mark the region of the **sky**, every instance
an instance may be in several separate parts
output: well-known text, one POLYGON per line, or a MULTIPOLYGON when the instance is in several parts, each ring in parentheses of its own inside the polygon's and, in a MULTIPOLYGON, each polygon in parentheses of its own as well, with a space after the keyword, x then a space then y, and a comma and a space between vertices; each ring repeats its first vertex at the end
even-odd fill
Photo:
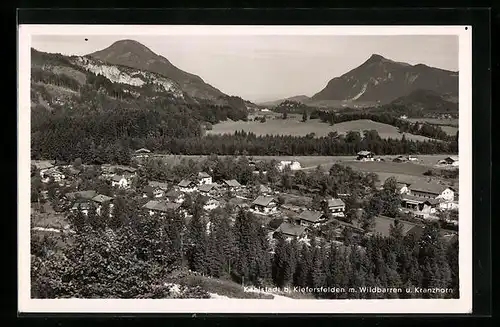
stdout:
POLYGON ((389 35, 373 36, 357 35, 353 36, 331 35, 179 35, 157 36, 105 35, 90 36, 73 35, 37 35, 32 37, 31 46, 40 51, 70 55, 84 55, 106 48, 114 42, 123 39, 133 39, 143 44, 156 53, 163 56, 180 69, 199 76, 205 81, 228 95, 235 95, 254 102, 269 101, 299 95, 311 96, 322 90, 332 78, 339 76, 360 65, 373 54, 378 54, 392 60, 416 64, 421 63, 430 66, 454 71, 458 71, 459 51, 458 36, 450 35, 389 35))

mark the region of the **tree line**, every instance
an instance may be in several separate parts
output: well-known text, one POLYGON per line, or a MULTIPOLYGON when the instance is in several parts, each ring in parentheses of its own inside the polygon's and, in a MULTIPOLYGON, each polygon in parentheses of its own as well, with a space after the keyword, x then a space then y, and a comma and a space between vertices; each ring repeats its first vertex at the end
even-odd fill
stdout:
MULTIPOLYGON (((354 293, 315 293, 316 298, 359 298, 458 297, 458 243, 445 244, 439 236, 439 226, 428 225, 422 236, 403 235, 400 225, 396 223, 392 228, 390 236, 366 238, 360 242, 339 246, 312 238, 309 245, 286 240, 278 233, 274 241, 269 242, 268 231, 257 217, 246 211, 232 208, 216 209, 207 215, 203 214, 201 197, 195 199, 188 210, 192 217, 187 220, 173 210, 162 217, 144 212, 133 199, 119 197, 115 199, 112 218, 106 218, 110 208, 103 207, 100 216, 92 208, 87 217, 78 211, 69 217, 75 233, 62 249, 57 249, 53 240, 34 238, 32 244, 32 297, 37 298, 67 298, 72 297, 95 298, 161 298, 170 296, 170 291, 163 281, 176 270, 185 267, 203 275, 232 280, 245 285, 266 286, 341 287, 451 288, 454 292, 417 294, 404 292, 398 294, 354 293)), ((207 297, 199 289, 195 297, 207 297)))

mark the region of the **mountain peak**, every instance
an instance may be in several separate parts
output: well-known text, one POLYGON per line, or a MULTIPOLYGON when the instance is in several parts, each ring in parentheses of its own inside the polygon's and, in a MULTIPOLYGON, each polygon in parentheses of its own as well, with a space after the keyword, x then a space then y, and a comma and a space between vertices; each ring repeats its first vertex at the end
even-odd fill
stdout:
POLYGON ((199 76, 183 71, 172 64, 169 60, 162 56, 155 53, 146 46, 137 41, 129 39, 124 39, 115 42, 108 47, 90 54, 89 56, 110 64, 126 66, 137 69, 144 70, 159 74, 176 82, 181 86, 181 88, 191 96, 197 98, 216 100, 226 95, 219 90, 204 82, 199 76))
POLYGON ((379 61, 385 59, 387 59, 378 54, 372 54, 368 60, 371 61, 379 61))

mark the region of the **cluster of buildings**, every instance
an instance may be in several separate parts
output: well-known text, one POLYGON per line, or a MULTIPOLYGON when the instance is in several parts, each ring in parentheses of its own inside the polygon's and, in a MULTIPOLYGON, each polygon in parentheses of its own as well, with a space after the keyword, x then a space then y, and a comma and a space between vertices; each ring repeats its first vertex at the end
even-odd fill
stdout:
POLYGON ((404 182, 398 182, 398 189, 402 196, 402 210, 406 212, 412 212, 417 218, 428 219, 439 219, 436 215, 438 211, 447 210, 456 210, 459 208, 457 199, 458 195, 456 190, 449 186, 432 182, 418 182, 414 183, 404 182))
MULTIPOLYGON (((335 220, 339 230, 348 229, 363 236, 364 232, 360 227, 344 221, 346 207, 342 198, 327 198, 323 200, 322 210, 311 210, 308 205, 293 205, 282 199, 293 196, 286 193, 280 193, 265 185, 258 185, 256 190, 251 190, 234 179, 215 182, 208 172, 200 172, 177 183, 171 180, 163 181, 148 181, 148 186, 135 190, 137 198, 142 198, 146 201, 142 208, 151 215, 162 215, 172 210, 180 212, 188 219, 189 215, 182 205, 189 195, 198 194, 205 196, 204 209, 207 213, 228 203, 253 213, 256 218, 261 220, 272 236, 279 232, 289 239, 294 238, 307 241, 309 236, 335 220)), ((402 196, 401 211, 410 212, 421 219, 434 219, 438 210, 450 210, 458 208, 457 195, 453 188, 435 183, 418 183, 398 182, 398 191, 402 196)), ((92 207, 100 215, 103 204, 109 204, 109 214, 112 215, 114 197, 86 190, 64 194, 70 212, 81 211, 86 215, 92 207)), ((99 178, 108 180, 113 188, 126 190, 133 187, 133 181, 137 174, 137 168, 115 165, 102 165, 99 178)), ((42 178, 51 177, 63 181, 71 169, 76 175, 80 172, 73 167, 60 168, 49 162, 37 162, 33 163, 39 170, 42 178)), ((388 233, 387 218, 378 217, 374 232, 380 234, 388 233)), ((416 225, 408 227, 406 221, 404 231, 415 233, 420 228, 416 225)), ((293 166, 293 161, 284 164, 293 166)))

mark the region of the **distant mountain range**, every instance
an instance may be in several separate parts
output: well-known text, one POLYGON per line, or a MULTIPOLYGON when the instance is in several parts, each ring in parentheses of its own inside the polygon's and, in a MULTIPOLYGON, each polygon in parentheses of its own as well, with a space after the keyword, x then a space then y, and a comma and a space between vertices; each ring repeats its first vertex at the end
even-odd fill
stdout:
POLYGON ((288 97, 290 98, 281 99, 270 101, 266 101, 257 103, 258 105, 263 106, 267 106, 272 107, 278 105, 283 102, 287 100, 290 101, 305 103, 311 99, 307 96, 303 95, 297 95, 299 96, 288 97))
POLYGON ((419 96, 421 90, 428 90, 429 94, 437 94, 441 96, 426 98, 425 103, 430 104, 431 99, 455 102, 458 97, 458 72, 450 71, 432 67, 423 64, 411 65, 407 63, 394 61, 373 53, 370 58, 356 68, 338 77, 331 79, 324 89, 315 94, 311 97, 301 96, 266 102, 265 105, 277 105, 285 100, 292 100, 312 106, 361 106, 381 104, 386 104, 396 100, 409 95, 413 92, 418 91, 404 101, 408 102, 419 96))

